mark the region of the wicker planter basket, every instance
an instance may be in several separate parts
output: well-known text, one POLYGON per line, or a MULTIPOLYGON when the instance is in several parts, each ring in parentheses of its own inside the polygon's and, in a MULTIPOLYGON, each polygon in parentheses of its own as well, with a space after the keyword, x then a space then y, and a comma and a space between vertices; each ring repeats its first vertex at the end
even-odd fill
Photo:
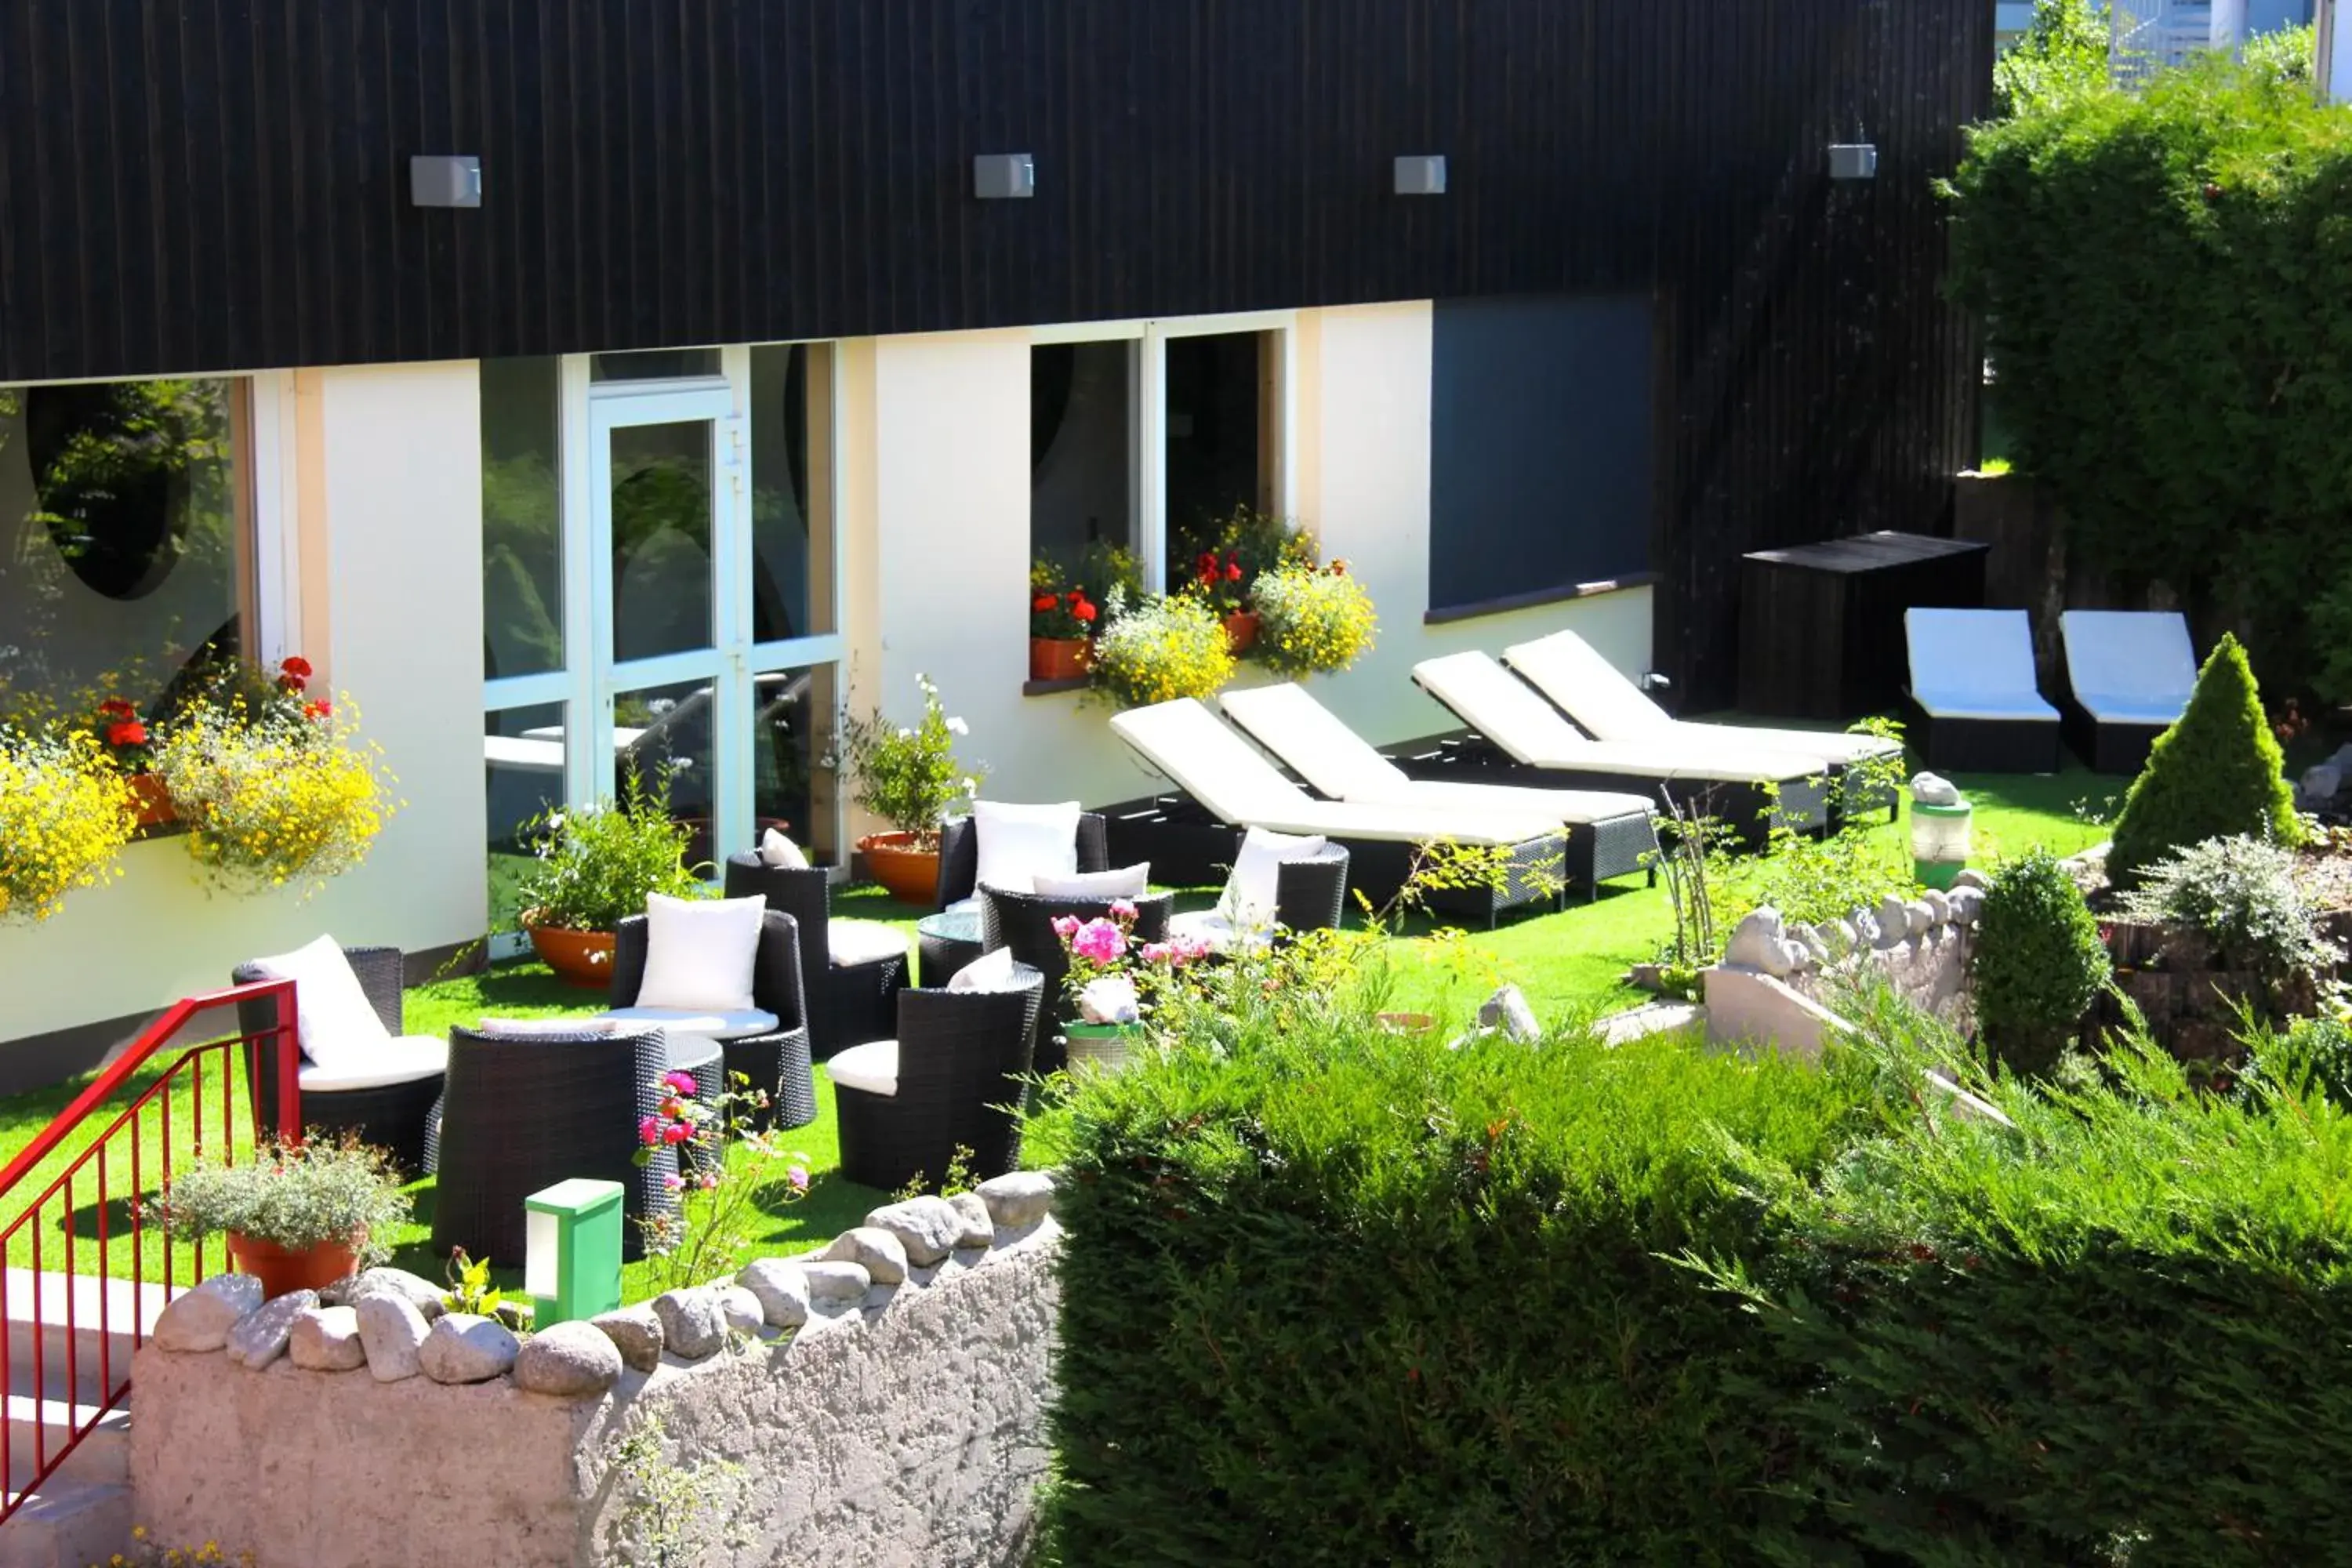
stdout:
POLYGON ((1140 1025, 1092 1025, 1075 1023, 1063 1026, 1062 1033, 1066 1041, 1068 1068, 1073 1071, 1096 1070, 1110 1072, 1123 1071, 1139 1057, 1143 1042, 1143 1030, 1140 1025))

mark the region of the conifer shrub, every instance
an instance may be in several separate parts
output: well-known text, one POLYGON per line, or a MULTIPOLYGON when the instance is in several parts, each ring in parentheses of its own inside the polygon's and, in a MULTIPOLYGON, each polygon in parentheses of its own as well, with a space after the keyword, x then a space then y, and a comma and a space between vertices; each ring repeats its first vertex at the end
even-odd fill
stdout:
POLYGON ((2013 1071, 2038 1075, 2053 1067, 2112 972, 2111 961, 2084 896, 2065 868, 2048 851, 2038 848, 1996 870, 1985 893, 1971 968, 1974 1009, 1989 1051, 2013 1071))
POLYGON ((2133 887, 2147 868, 2175 852, 2213 838, 2250 836, 2292 846, 2302 835, 2279 744, 2266 720, 2250 661, 2235 638, 2226 634, 2203 665, 2189 704, 2179 721, 2155 742, 2147 763, 2129 789, 2115 827, 2107 865, 2108 876, 2118 889, 2133 887))

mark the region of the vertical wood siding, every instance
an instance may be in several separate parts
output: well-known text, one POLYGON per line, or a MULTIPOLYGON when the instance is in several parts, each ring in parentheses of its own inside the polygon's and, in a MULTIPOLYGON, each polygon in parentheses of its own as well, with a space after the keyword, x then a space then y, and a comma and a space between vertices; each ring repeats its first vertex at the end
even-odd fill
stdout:
POLYGON ((1660 662, 1701 699, 1728 691, 1739 551, 1881 526, 1935 527, 1975 437, 1976 345, 1938 294, 1945 237, 1930 187, 1988 100, 1993 18, 1986 0, 16 0, 0 10, 0 380, 572 352, 1520 292, 1652 289, 1665 323, 1659 465, 1660 662), (480 154, 487 196, 480 211, 420 211, 407 203, 406 157, 434 152, 480 154), (969 160, 981 152, 1034 153, 1040 193, 1026 203, 972 200, 969 160), (1452 195, 1415 201, 1389 194, 1391 159, 1419 151, 1449 155, 1452 195), (1833 188, 1822 148, 1859 134, 1881 148, 1874 184, 1833 188))

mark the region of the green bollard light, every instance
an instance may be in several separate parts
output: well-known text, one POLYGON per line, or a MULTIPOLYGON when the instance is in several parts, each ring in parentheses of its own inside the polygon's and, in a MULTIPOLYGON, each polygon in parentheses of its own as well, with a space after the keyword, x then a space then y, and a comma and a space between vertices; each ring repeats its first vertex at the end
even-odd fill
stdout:
POLYGON ((557 1322, 584 1320, 617 1309, 621 1303, 623 1184, 610 1181, 571 1178, 526 1197, 525 1292, 534 1300, 534 1326, 542 1329, 557 1322))

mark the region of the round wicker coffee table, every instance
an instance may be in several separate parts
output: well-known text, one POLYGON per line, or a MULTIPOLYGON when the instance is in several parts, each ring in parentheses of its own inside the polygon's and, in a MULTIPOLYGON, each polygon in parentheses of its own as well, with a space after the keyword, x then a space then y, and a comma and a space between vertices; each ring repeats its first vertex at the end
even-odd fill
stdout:
POLYGON ((977 910, 946 911, 928 917, 917 922, 919 985, 925 988, 943 987, 959 970, 983 955, 982 917, 977 910))

